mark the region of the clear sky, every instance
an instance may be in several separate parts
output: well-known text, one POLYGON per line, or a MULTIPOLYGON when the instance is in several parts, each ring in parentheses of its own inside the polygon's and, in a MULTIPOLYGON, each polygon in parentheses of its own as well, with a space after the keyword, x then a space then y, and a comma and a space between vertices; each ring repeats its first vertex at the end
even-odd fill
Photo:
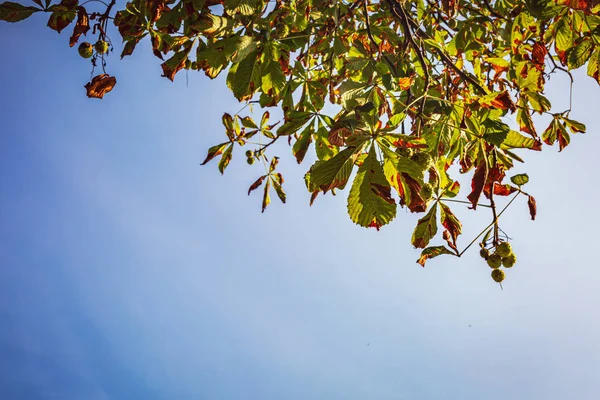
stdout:
MULTIPOLYGON (((58 35, 46 28, 44 15, 19 24, 0 24, 0 399, 568 399, 600 399, 600 274, 598 258, 598 218, 599 84, 579 73, 572 117, 588 124, 588 134, 572 137, 572 144, 559 155, 555 146, 539 154, 527 154, 528 190, 538 198, 538 221, 530 222, 524 198, 506 213, 502 226, 512 238, 519 262, 507 275, 503 291, 490 279, 490 270, 474 250, 461 259, 439 258, 420 269, 409 240, 416 217, 401 210, 394 223, 378 232, 354 226, 346 214, 346 195, 320 197, 312 208, 301 177, 310 164, 296 166, 288 149, 280 164, 286 176, 287 206, 277 202, 261 215, 259 193, 246 197, 247 188, 261 173, 261 166, 248 167, 240 149, 223 177, 213 163, 199 167, 208 147, 224 140, 221 113, 240 109, 220 78, 212 82, 201 73, 179 74, 174 84, 160 77, 160 61, 152 56, 147 42, 123 62, 111 55, 108 67, 119 83, 103 101, 86 99, 83 85, 89 80, 89 64, 68 47, 68 32, 58 35)), ((490 216, 456 208, 466 226, 462 246, 489 222, 490 216)), ((553 78, 548 86, 551 100, 561 111, 569 100, 564 80, 553 78)))

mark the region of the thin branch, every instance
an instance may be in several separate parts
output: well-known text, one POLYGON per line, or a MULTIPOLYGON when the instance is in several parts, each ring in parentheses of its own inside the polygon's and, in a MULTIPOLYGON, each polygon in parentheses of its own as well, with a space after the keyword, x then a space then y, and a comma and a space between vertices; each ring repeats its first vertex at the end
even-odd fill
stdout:
MULTIPOLYGON (((458 257, 462 256, 477 240, 480 237, 493 225, 493 221, 477 235, 463 250, 458 255, 458 257)), ((506 206, 498 213, 497 218, 499 219, 500 217, 512 203, 521 193, 522 192, 517 192, 506 206)))
MULTIPOLYGON (((380 48, 375 39, 373 36, 371 31, 368 11, 367 6, 366 0, 363 5, 365 16, 365 20, 367 33, 370 40, 376 48, 380 48)), ((394 77, 398 77, 398 73, 396 68, 387 55, 383 54, 380 51, 380 54, 384 60, 390 68, 392 72, 394 77)))

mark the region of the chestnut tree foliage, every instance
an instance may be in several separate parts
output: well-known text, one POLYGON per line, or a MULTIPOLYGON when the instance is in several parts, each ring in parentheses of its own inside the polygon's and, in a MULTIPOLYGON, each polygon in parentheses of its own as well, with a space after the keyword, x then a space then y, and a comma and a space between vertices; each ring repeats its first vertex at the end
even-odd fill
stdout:
POLYGON ((544 146, 557 144, 560 151, 570 144, 571 135, 585 131, 585 125, 570 118, 571 109, 555 111, 543 91, 552 74, 564 74, 572 80, 571 70, 585 67, 590 78, 600 83, 600 0, 273 0, 133 0, 125 4, 96 0, 32 0, 31 4, 5 2, 0 5, 0 20, 17 22, 37 13, 48 13, 48 28, 60 32, 69 27, 69 46, 77 46, 82 57, 90 58, 96 74, 85 87, 89 97, 103 98, 118 82, 107 73, 118 46, 121 58, 131 55, 141 40, 151 40, 153 54, 162 61, 163 76, 171 80, 182 70, 198 70, 212 78, 225 73, 227 86, 243 106, 240 112, 223 114, 224 138, 209 150, 203 164, 216 159, 221 173, 227 168, 236 147, 245 147, 247 163, 262 162, 266 171, 249 187, 249 192, 261 188, 263 212, 274 195, 286 202, 282 175, 277 171, 278 157, 270 154, 276 141, 286 142, 295 160, 301 164, 309 151, 316 152, 316 161, 309 167, 304 179, 312 202, 320 195, 348 188, 347 210, 353 223, 378 229, 392 221, 401 207, 422 215, 412 235, 412 245, 423 250, 419 262, 444 254, 458 256, 479 239, 482 255, 493 269, 492 278, 501 282, 505 274, 499 267, 511 268, 516 259, 499 225, 499 217, 518 195, 525 199, 533 220, 536 214, 536 200, 522 189, 529 179, 525 174, 508 176, 508 171, 530 151, 541 151, 544 146), (457 241, 463 227, 449 205, 463 202, 474 210, 484 208, 492 221, 467 247, 460 250, 457 241), (470 174, 471 185, 463 189, 453 174, 470 174), (549 126, 535 126, 534 114, 550 115, 549 126), (283 119, 273 122, 268 108, 282 110, 283 119), (511 196, 505 208, 499 209, 496 202, 500 196, 511 196), (256 119, 251 109, 262 108, 256 119), (431 243, 440 234, 436 246, 431 243))

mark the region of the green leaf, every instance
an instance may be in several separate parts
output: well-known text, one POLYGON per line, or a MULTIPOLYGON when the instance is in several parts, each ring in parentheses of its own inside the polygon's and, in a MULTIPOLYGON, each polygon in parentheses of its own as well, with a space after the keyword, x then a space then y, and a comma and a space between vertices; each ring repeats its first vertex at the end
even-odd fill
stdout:
POLYGON ((412 236, 412 243, 414 247, 419 248, 425 248, 433 237, 437 234, 437 203, 434 204, 426 215, 419 220, 415 229, 412 236))
POLYGON ((376 153, 374 144, 372 145, 367 157, 359 168, 348 197, 348 212, 353 222, 364 227, 374 227, 378 229, 382 226, 387 224, 395 217, 397 207, 396 202, 391 196, 391 188, 385 177, 381 164, 377 159, 376 153))
POLYGON ((417 261, 423 268, 427 260, 432 259, 441 255, 447 254, 448 255, 456 255, 452 251, 444 246, 435 246, 431 247, 426 247, 421 253, 420 257, 417 261))
POLYGON ((227 79, 227 85, 232 91, 235 97, 240 101, 248 100, 251 99, 260 82, 261 75, 260 66, 258 59, 258 54, 255 50, 238 63, 234 63, 230 69, 227 79))
POLYGON ((76 9, 78 2, 77 0, 62 0, 58 5, 52 5, 49 9, 52 13, 48 21, 47 26, 59 33, 67 26, 76 18, 76 9))
POLYGON ((229 145, 230 145, 230 142, 226 142, 214 146, 210 148, 209 147, 208 153, 205 159, 200 165, 204 165, 219 155, 222 154, 223 150, 229 145))
POLYGON ((519 174, 515 175, 510 178, 512 183, 518 186, 521 186, 526 184, 529 182, 529 178, 527 174, 519 174))
POLYGON ((204 9, 205 1, 207 0, 192 0, 192 2, 193 6, 196 11, 202 11, 203 7, 204 9))
POLYGON ((544 96, 539 93, 535 92, 528 91, 526 94, 527 98, 533 109, 541 114, 542 113, 551 109, 551 104, 549 100, 544 96))
POLYGON ((484 140, 497 146, 501 146, 504 141, 507 137, 510 130, 510 127, 506 124, 498 120, 488 119, 483 122, 483 126, 485 127, 485 132, 483 136, 484 140))
POLYGON ((589 39, 585 39, 576 46, 571 49, 568 54, 568 65, 569 69, 576 69, 581 67, 588 61, 591 56, 594 49, 593 41, 589 39))
POLYGON ((600 47, 598 47, 594 52, 590 58, 588 64, 587 72, 588 76, 592 77, 593 78, 600 84, 600 47))
POLYGON ((25 19, 29 17, 34 13, 42 10, 38 8, 29 6, 24 6, 18 3, 10 2, 7 2, 0 4, 0 20, 11 22, 17 22, 25 19))
POLYGON ((232 157, 233 144, 230 144, 225 150, 219 162, 218 167, 219 171, 220 171, 222 175, 230 162, 232 157))
POLYGON ((328 160, 315 162, 305 177, 307 187, 310 192, 321 191, 326 192, 334 188, 343 189, 347 183, 352 171, 355 162, 361 148, 349 147, 340 152, 332 158, 328 160))
POLYGON ((524 148, 539 151, 541 150, 541 142, 525 136, 511 129, 502 144, 502 148, 524 148))
POLYGON ((283 189, 282 187, 283 179, 281 175, 282 174, 275 174, 270 177, 270 178, 277 195, 281 201, 282 203, 286 203, 286 194, 283 189))
POLYGON ((559 117, 561 118, 569 129, 574 133, 582 133, 586 132, 586 128, 585 124, 579 122, 571 119, 569 119, 563 116, 559 117))
POLYGON ((224 5, 227 10, 232 13, 237 13, 241 14, 245 16, 249 16, 259 11, 263 6, 263 0, 225 0, 224 5))
POLYGON ((279 63, 274 61, 269 61, 263 68, 262 84, 261 87, 264 93, 271 94, 278 94, 282 91, 286 84, 286 79, 284 74, 279 63))
POLYGON ((573 44, 573 35, 574 33, 570 25, 570 17, 567 13, 557 22, 556 31, 556 46, 558 50, 565 51, 569 49, 573 44))
POLYGON ((267 179, 264 188, 262 204, 262 211, 263 213, 271 202, 270 195, 269 193, 271 184, 271 179, 267 179))
POLYGON ((256 51, 258 46, 255 40, 250 36, 243 36, 239 38, 235 51, 231 54, 230 60, 234 63, 239 63, 249 55, 256 51))
POLYGON ((314 132, 314 128, 312 123, 309 123, 300 135, 294 144, 292 150, 293 155, 295 156, 299 165, 303 161, 309 146, 312 140, 312 136, 314 132))

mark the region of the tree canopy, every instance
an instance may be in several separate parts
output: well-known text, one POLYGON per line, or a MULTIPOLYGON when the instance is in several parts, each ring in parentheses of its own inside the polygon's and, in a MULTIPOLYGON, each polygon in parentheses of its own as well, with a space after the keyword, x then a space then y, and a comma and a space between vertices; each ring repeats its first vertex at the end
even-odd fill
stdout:
POLYGON ((414 230, 411 243, 422 251, 419 263, 444 254, 460 256, 478 240, 482 256, 492 268, 492 277, 500 283, 504 278, 502 267, 511 268, 517 260, 498 222, 503 212, 519 195, 525 199, 532 219, 536 216, 536 199, 522 189, 529 179, 526 174, 507 175, 516 162, 522 164, 525 150, 537 151, 557 143, 560 152, 571 142, 571 135, 586 131, 586 126, 570 117, 571 109, 553 110, 544 88, 552 73, 566 74, 573 84, 572 70, 587 66, 587 74, 600 84, 600 0, 354 0, 136 0, 119 5, 113 1, 33 0, 32 6, 7 1, 0 5, 0 21, 17 22, 39 12, 49 13, 48 27, 60 33, 71 24, 69 46, 77 46, 81 57, 90 58, 94 77, 85 86, 87 97, 102 98, 114 88, 118 80, 107 72, 113 60, 131 55, 139 42, 148 36, 154 55, 162 61, 163 76, 171 80, 182 70, 203 71, 210 79, 225 73, 227 86, 243 106, 239 112, 223 114, 224 139, 210 149, 202 165, 216 159, 222 174, 231 162, 235 147, 246 147, 247 163, 262 162, 266 170, 247 191, 262 190, 262 211, 271 203, 271 193, 285 203, 284 179, 277 169, 279 157, 271 154, 273 142, 286 141, 295 160, 301 164, 310 150, 316 152, 316 161, 309 167, 304 179, 312 204, 319 194, 334 193, 349 186, 347 206, 351 221, 361 226, 379 229, 395 219, 399 206, 423 215, 414 230), (456 201, 490 213, 491 223, 461 251, 456 243, 463 227, 449 206, 456 201), (462 190, 455 174, 471 174, 471 186, 462 190), (535 123, 536 114, 551 116, 548 127, 535 123), (507 205, 500 210, 495 200, 500 196, 511 196, 507 205), (284 118, 273 121, 268 108, 280 110, 284 118), (265 110, 257 115, 251 111, 254 106, 265 110), (440 232, 441 241, 431 245, 440 232))

